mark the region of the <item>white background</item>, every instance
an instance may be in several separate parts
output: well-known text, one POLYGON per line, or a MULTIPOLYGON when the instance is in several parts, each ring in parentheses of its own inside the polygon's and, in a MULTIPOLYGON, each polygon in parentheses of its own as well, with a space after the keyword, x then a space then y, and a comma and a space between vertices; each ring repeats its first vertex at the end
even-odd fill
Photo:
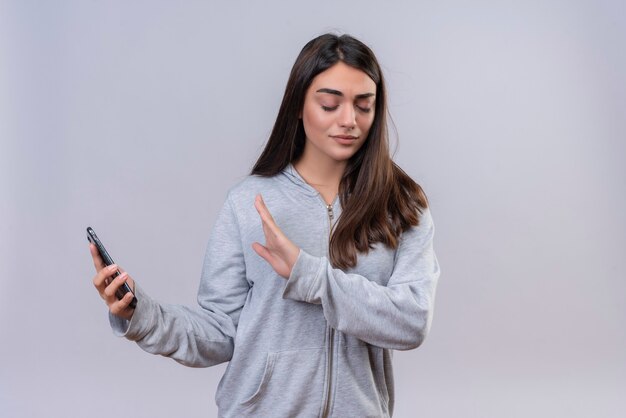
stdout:
POLYGON ((626 6, 621 1, 405 1, 268 1, 251 3, 239 1, 0 1, 0 417, 215 417, 214 393, 225 366, 192 370, 165 358, 146 354, 134 344, 111 335, 105 307, 91 284, 93 273, 84 227, 93 225, 113 256, 154 298, 171 303, 194 304, 206 240, 227 190, 249 172, 272 128, 291 65, 305 42, 331 30, 355 35, 374 49, 388 79, 390 108, 399 136, 396 161, 427 190, 437 230, 435 246, 442 270, 431 334, 418 350, 396 353, 396 417, 620 417, 626 412, 626 220, 626 6))

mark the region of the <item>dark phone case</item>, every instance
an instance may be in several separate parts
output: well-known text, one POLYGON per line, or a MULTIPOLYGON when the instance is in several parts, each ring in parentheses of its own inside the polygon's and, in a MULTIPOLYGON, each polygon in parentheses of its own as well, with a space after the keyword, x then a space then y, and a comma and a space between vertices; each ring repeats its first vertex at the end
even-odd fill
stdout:
MULTIPOLYGON (((91 227, 87 227, 87 235, 88 241, 92 243, 97 247, 98 251, 104 262, 106 266, 114 264, 114 262, 97 236, 95 232, 91 227)), ((116 296, 120 301, 124 296, 125 294, 129 292, 133 293, 130 287, 126 282, 121 286, 120 286, 116 292, 116 296)), ((137 298, 134 296, 129 306, 134 309, 137 303, 137 298)), ((120 275, 120 271, 116 271, 112 276, 113 279, 120 275)))

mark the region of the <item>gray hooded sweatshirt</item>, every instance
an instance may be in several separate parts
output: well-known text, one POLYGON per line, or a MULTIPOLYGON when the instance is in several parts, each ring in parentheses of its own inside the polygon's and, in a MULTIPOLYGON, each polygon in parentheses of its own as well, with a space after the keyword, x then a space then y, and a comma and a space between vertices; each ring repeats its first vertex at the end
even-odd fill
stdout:
POLYGON ((359 254, 356 266, 344 271, 332 267, 327 257, 331 228, 341 215, 339 200, 330 205, 290 165, 274 177, 249 176, 230 190, 209 239, 199 290, 197 307, 162 304, 151 298, 137 285, 138 304, 130 322, 109 315, 115 333, 134 341, 145 351, 169 357, 187 366, 204 367, 230 362, 215 394, 220 417, 390 417, 393 411, 394 397, 391 351, 413 349, 421 344, 430 326, 439 267, 433 249, 433 222, 428 208, 420 217, 420 224, 403 233, 396 251, 378 243, 366 254, 359 254), (279 228, 301 249, 289 279, 282 278, 251 247, 252 242, 265 242, 260 218, 254 206, 255 196, 260 193, 279 228))

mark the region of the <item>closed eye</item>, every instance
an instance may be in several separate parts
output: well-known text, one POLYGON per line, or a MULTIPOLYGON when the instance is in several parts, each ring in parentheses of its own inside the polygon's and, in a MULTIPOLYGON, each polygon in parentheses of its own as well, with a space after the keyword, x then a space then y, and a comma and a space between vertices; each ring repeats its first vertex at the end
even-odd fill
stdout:
POLYGON ((321 105, 323 106, 321 106, 324 111, 328 112, 336 110, 338 108, 338 104, 337 106, 332 106, 332 107, 321 105))
POLYGON ((365 113, 369 113, 371 111, 371 107, 366 107, 356 106, 359 110, 365 113))

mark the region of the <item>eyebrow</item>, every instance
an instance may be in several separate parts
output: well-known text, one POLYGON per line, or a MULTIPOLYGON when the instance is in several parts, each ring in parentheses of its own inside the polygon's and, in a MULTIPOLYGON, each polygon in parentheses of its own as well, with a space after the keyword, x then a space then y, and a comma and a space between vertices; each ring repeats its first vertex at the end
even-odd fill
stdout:
MULTIPOLYGON (((340 91, 336 90, 327 88, 322 88, 318 90, 315 92, 320 93, 326 93, 342 97, 345 95, 340 91)), ((375 94, 373 93, 362 93, 364 94, 360 94, 356 95, 356 99, 361 99, 375 96, 375 94)))

